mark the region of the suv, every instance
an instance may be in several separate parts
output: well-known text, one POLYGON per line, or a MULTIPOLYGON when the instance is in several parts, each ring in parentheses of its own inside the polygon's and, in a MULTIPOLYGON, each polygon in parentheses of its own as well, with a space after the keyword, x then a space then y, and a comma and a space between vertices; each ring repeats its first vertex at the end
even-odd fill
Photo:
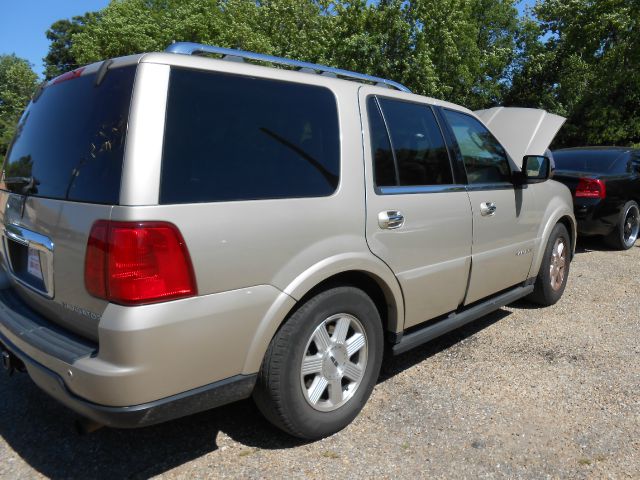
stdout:
POLYGON ((114 59, 83 67, 52 80, 37 93, 23 115, 4 166, 0 194, 3 288, 0 292, 0 344, 5 369, 27 371, 35 383, 59 401, 97 424, 119 427, 147 426, 252 396, 267 419, 294 436, 310 439, 325 437, 347 426, 362 408, 376 383, 385 349, 397 355, 527 295, 545 306, 557 302, 564 290, 576 237, 571 195, 565 186, 550 180, 551 163, 543 154, 564 119, 537 110, 500 108, 474 113, 460 106, 416 95, 396 82, 308 63, 196 44, 177 43, 166 51, 114 59), (288 68, 272 68, 250 62, 280 64, 288 68), (213 59, 194 53, 223 55, 213 59))

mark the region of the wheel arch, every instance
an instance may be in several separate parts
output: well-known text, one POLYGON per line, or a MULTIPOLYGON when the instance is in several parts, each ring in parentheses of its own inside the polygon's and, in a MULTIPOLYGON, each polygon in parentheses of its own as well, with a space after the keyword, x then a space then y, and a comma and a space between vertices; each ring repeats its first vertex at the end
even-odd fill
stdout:
POLYGON ((577 240, 577 226, 575 220, 570 216, 566 215, 558 219, 557 223, 561 223, 566 227, 570 237, 571 247, 572 247, 571 252, 571 257, 573 257, 575 253, 575 249, 577 240))
POLYGON ((244 374, 254 373, 259 369, 269 344, 274 336, 287 319, 307 300, 320 292, 336 286, 352 286, 361 289, 371 297, 381 316, 384 334, 401 332, 404 325, 404 302, 400 286, 395 276, 388 266, 374 256, 359 255, 352 257, 345 254, 335 258, 326 260, 310 268, 298 277, 287 286, 262 319, 251 343, 243 369, 244 374))
POLYGON ((571 247, 571 259, 575 253, 577 234, 577 224, 573 212, 565 208, 560 207, 555 209, 552 214, 547 216, 548 220, 541 227, 542 232, 539 236, 539 242, 537 246, 536 253, 532 262, 532 266, 529 274, 529 278, 537 277, 543 258, 545 249, 552 231, 555 226, 560 223, 566 227, 570 237, 571 247))

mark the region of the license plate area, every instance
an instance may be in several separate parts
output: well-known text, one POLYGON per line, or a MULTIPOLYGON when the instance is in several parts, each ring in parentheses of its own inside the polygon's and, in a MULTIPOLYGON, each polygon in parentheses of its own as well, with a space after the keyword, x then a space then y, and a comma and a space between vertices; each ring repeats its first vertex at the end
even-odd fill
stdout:
POLYGON ((15 280, 28 287, 48 297, 53 299, 53 243, 45 236, 22 228, 15 225, 6 225, 4 231, 3 240, 7 262, 11 273, 15 280))

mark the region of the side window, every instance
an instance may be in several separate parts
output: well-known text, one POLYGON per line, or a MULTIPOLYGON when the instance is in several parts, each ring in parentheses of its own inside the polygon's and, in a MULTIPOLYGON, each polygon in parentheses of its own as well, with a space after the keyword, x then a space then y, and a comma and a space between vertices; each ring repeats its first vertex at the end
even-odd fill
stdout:
POLYGON ((511 178, 511 171, 505 150, 490 132, 476 119, 466 114, 445 109, 444 113, 458 144, 465 166, 469 183, 486 183, 509 182, 511 178))
POLYGON ((433 111, 425 105, 383 98, 377 98, 388 127, 400 186, 417 186, 453 184, 453 177, 449 157, 444 140, 433 111))
POLYGON ((332 92, 326 88, 251 77, 177 68, 173 68, 170 75, 161 181, 160 200, 162 204, 329 196, 335 191, 339 183, 340 147, 337 106, 332 92))
POLYGON ((390 186, 394 186, 398 184, 397 179, 394 158, 387 130, 377 100, 372 96, 367 99, 367 106, 369 122, 372 155, 374 167, 374 184, 379 187, 390 186))

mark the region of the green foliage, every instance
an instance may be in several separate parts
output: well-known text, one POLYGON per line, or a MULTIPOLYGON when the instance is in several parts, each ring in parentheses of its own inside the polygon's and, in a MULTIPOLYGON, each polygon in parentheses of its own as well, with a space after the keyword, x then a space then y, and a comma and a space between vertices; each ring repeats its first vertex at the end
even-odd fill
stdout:
POLYGON ((566 145, 605 144, 631 144, 640 142, 640 2, 636 0, 545 0, 538 3, 534 9, 538 23, 530 20, 528 26, 531 32, 525 41, 520 68, 514 77, 513 88, 509 98, 511 102, 536 107, 542 107, 568 116, 568 123, 562 130, 557 143, 566 145))
POLYGON ((327 0, 116 0, 74 34, 71 54, 82 64, 112 57, 148 51, 161 51, 174 40, 200 42, 317 62, 389 78, 402 82, 417 92, 477 107, 499 102, 505 90, 504 76, 512 60, 518 22, 513 0, 382 0, 378 2, 327 0))
POLYGON ((38 83, 38 78, 27 61, 12 55, 0 55, 0 163, 3 159, 15 132, 15 128, 21 114, 28 102, 38 83))
POLYGON ((44 59, 45 69, 45 78, 49 80, 57 76, 74 69, 81 65, 71 52, 72 40, 73 35, 80 33, 88 23, 97 20, 98 14, 89 12, 82 16, 76 16, 69 20, 64 19, 54 22, 46 33, 46 37, 51 41, 48 53, 44 59))
POLYGON ((519 18, 515 0, 113 0, 103 11, 54 23, 47 34, 52 43, 46 60, 48 78, 81 64, 129 54, 162 50, 174 40, 206 43, 327 64, 400 81, 418 93, 458 103, 473 109, 502 104, 542 108, 569 118, 556 144, 640 144, 640 0, 538 0, 531 17, 519 18))

